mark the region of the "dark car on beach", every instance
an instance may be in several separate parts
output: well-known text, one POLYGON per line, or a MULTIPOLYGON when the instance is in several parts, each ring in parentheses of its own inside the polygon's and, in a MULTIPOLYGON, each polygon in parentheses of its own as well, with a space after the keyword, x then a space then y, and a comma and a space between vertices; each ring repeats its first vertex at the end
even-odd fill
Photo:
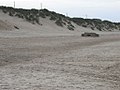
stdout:
POLYGON ((80 35, 83 37, 99 37, 99 34, 94 33, 90 32, 86 32, 80 35))

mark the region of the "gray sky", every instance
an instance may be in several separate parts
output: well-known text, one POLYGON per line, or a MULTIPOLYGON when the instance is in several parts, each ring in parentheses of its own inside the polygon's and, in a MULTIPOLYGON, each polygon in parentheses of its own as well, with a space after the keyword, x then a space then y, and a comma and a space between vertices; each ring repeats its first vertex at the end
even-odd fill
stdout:
POLYGON ((120 22, 120 0, 4 0, 0 0, 0 5, 7 6, 13 6, 13 2, 15 1, 16 3, 16 8, 26 8, 30 9, 33 8, 40 9, 41 7, 40 3, 42 3, 43 7, 43 8, 47 8, 48 9, 65 15, 68 14, 68 16, 73 17, 81 17, 85 18, 87 16, 89 18, 99 18, 103 20, 117 21, 120 22))

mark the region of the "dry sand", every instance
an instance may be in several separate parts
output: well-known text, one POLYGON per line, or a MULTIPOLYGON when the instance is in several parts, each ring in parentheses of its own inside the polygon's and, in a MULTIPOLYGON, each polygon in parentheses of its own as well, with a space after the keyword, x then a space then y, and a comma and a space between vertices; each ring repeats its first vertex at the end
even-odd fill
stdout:
POLYGON ((77 27, 74 32, 67 29, 59 27, 52 22, 48 19, 40 19, 43 26, 38 25, 34 25, 23 20, 15 17, 11 17, 0 12, 0 25, 1 23, 0 30, 0 90, 120 90, 120 36, 119 32, 96 32, 100 34, 100 37, 96 38, 85 38, 80 36, 82 32, 90 31, 91 30, 82 27, 76 26, 77 27), (16 26, 20 28, 19 30, 14 29, 10 31, 9 30, 10 27, 7 26, 7 32, 5 29, 4 22, 12 26, 16 26))
POLYGON ((80 36, 75 35, 67 36, 61 35, 63 36, 50 36, 28 37, 11 37, 13 38, 5 37, 1 37, 0 40, 0 90, 120 90, 120 54, 119 56, 120 50, 120 36, 102 36, 98 38, 83 38, 80 36))

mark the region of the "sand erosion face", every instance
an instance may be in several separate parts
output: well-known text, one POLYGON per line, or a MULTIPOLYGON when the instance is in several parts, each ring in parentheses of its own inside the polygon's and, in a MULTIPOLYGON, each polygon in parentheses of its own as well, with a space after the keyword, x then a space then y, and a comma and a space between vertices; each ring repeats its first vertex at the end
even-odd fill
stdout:
POLYGON ((12 25, 6 21, 0 20, 0 30, 12 30, 13 29, 13 25, 12 25))

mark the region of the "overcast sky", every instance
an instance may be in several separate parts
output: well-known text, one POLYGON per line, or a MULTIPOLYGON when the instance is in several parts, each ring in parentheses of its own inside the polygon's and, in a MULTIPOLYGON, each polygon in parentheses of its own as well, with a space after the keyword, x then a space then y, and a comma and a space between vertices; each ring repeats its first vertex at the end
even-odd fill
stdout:
POLYGON ((26 8, 30 9, 33 8, 40 9, 41 7, 40 3, 42 3, 44 9, 45 8, 46 8, 53 11, 66 15, 68 14, 68 16, 73 17, 94 18, 99 18, 103 20, 117 21, 120 22, 120 0, 4 0, 0 0, 0 5, 7 6, 12 6, 12 7, 14 6, 13 2, 15 1, 16 3, 16 8, 26 8))

